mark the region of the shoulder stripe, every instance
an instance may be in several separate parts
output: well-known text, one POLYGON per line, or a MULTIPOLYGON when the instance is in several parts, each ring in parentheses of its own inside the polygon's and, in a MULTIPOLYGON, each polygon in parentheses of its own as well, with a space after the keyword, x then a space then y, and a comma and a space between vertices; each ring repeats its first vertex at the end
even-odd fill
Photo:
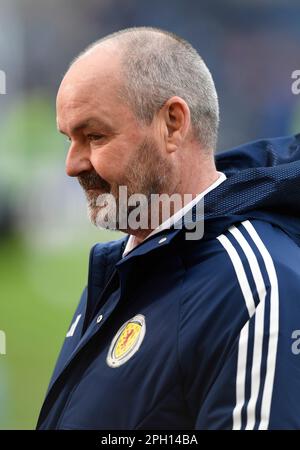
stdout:
POLYGON ((267 367, 263 393, 261 409, 261 419, 258 429, 267 429, 269 425, 270 412, 274 381, 276 362, 278 340, 279 324, 279 299, 278 280, 274 264, 271 255, 262 241, 254 227, 249 221, 244 221, 242 224, 257 247, 263 259, 268 275, 271 289, 270 292, 270 314, 269 337, 268 346, 267 367))
POLYGON ((256 411, 259 393, 263 392, 258 425, 258 429, 268 429, 270 413, 275 371, 278 338, 279 316, 278 282, 273 261, 269 252, 250 221, 242 222, 249 239, 235 226, 231 226, 229 230, 234 240, 230 240, 224 234, 217 237, 229 256, 234 268, 247 308, 250 320, 254 314, 254 335, 252 360, 249 367, 247 367, 247 358, 249 335, 249 320, 241 331, 239 338, 237 361, 236 386, 236 402, 233 412, 233 429, 242 429, 242 411, 245 404, 245 388, 247 372, 251 370, 251 389, 246 411, 246 429, 254 429, 256 424, 256 411), (263 356, 263 348, 267 291, 262 272, 263 268, 270 285, 270 323, 268 333, 268 346, 267 354, 263 356), (254 299, 242 260, 237 250, 237 246, 241 249, 247 259, 259 299, 259 305, 255 307, 254 299), (265 379, 261 380, 261 369, 263 361, 266 362, 266 370, 265 379), (262 258, 259 263, 254 251, 254 246, 262 258))
POLYGON ((254 429, 256 419, 255 414, 256 406, 260 387, 261 379, 260 375, 262 358, 264 327, 265 304, 266 290, 262 274, 256 257, 251 247, 241 232, 233 225, 229 230, 240 245, 248 260, 255 283, 260 302, 256 309, 255 316, 254 346, 253 351, 251 375, 251 393, 247 408, 247 420, 246 429, 254 429))
POLYGON ((236 376, 236 404, 233 411, 233 430, 240 430, 242 426, 242 409, 244 405, 245 401, 245 386, 246 380, 247 358, 248 347, 249 331, 249 321, 247 321, 240 333, 239 343, 238 350, 237 371, 236 376))
MULTIPOLYGON (((241 429, 242 423, 242 411, 245 401, 245 390, 247 363, 247 358, 249 331, 249 322, 247 321, 240 334, 238 349, 238 355, 236 379, 236 404, 233 411, 233 429, 237 430, 241 429)), ((220 235, 217 238, 227 252, 233 265, 240 287, 242 291, 250 319, 255 311, 255 304, 254 299, 248 280, 243 264, 238 253, 233 245, 225 235, 220 235)), ((253 251, 242 234, 237 228, 233 226, 229 230, 242 247, 248 259, 249 263, 260 297, 265 296, 265 287, 256 257, 253 251)))
POLYGON ((216 237, 223 246, 227 252, 230 258, 234 268, 238 281, 244 297, 246 306, 250 317, 254 314, 255 310, 255 304, 253 296, 247 277, 244 267, 238 253, 230 241, 226 236, 222 234, 222 235, 216 237))

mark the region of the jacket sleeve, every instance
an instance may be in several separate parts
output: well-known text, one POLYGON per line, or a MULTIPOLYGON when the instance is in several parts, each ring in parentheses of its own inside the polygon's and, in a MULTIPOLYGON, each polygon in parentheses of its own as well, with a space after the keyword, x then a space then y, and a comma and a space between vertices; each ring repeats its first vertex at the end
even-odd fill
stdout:
POLYGON ((265 230, 265 225, 247 222, 235 227, 217 238, 219 249, 215 248, 205 265, 205 269, 199 269, 199 283, 186 290, 182 299, 179 332, 179 361, 182 372, 183 388, 187 406, 193 418, 196 429, 300 429, 300 250, 281 230, 265 230))
POLYGON ((86 286, 83 290, 79 303, 73 316, 72 320, 68 329, 57 359, 47 392, 48 392, 53 380, 56 379, 57 375, 61 370, 65 362, 77 345, 81 337, 82 327, 83 327, 84 315, 86 307, 87 288, 86 286))

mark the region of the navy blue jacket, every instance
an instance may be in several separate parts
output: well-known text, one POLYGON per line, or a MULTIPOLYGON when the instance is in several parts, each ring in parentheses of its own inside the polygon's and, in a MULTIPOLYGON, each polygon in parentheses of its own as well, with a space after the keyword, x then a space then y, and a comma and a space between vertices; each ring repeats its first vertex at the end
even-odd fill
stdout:
MULTIPOLYGON (((289 137, 253 142, 216 156, 217 168, 227 175, 227 180, 205 196, 204 237, 198 240, 185 240, 185 229, 170 228, 151 237, 121 258, 128 236, 114 242, 95 244, 90 253, 88 282, 72 321, 60 354, 38 421, 38 429, 269 429, 300 429, 300 135, 289 137)), ((195 208, 193 220, 201 220, 195 208)))

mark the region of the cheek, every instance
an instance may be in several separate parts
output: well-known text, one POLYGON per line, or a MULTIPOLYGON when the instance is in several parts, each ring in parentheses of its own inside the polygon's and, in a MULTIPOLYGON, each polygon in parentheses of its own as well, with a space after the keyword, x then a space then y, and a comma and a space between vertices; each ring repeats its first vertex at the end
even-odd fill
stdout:
POLYGON ((113 145, 108 144, 105 146, 92 150, 91 155, 91 162, 94 168, 98 174, 108 182, 118 182, 122 178, 126 165, 128 157, 129 152, 124 145, 117 145, 115 142, 113 145))

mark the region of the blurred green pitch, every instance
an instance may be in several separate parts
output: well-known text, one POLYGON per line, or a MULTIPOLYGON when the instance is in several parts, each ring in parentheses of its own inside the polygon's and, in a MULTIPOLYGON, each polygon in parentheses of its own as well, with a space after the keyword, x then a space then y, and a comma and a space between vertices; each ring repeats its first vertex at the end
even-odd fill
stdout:
MULTIPOLYGON (((12 239, 0 243, 1 300, 0 305, 0 329, 4 330, 6 335, 6 355, 0 355, 0 429, 30 429, 35 428, 37 418, 60 348, 87 279, 87 274, 89 251, 94 242, 80 244, 75 248, 66 248, 52 252, 48 250, 34 250, 18 238, 12 239)), ((99 242, 118 238, 120 234, 104 231, 99 231, 99 242)))

